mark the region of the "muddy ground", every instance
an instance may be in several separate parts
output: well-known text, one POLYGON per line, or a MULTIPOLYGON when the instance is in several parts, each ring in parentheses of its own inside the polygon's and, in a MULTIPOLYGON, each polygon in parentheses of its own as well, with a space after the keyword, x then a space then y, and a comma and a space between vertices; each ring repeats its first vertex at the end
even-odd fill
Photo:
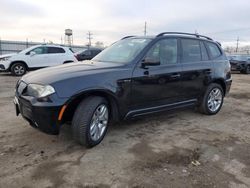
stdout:
POLYGON ((42 133, 29 126, 27 122, 20 117, 16 117, 12 101, 15 83, 18 78, 5 74, 0 74, 0 187, 124 187, 200 187, 230 187, 241 188, 250 187, 250 75, 233 74, 233 83, 230 95, 225 99, 223 107, 219 114, 212 116, 203 115, 192 109, 188 109, 163 113, 117 124, 110 127, 106 136, 101 144, 91 149, 86 149, 73 141, 69 125, 64 125, 59 136, 53 136, 42 133))

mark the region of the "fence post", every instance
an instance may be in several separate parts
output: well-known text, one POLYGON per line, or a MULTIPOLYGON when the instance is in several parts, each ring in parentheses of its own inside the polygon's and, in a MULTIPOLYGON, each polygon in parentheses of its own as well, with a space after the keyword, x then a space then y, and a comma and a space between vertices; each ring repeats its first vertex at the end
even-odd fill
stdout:
POLYGON ((28 48, 28 39, 26 37, 26 48, 28 48))

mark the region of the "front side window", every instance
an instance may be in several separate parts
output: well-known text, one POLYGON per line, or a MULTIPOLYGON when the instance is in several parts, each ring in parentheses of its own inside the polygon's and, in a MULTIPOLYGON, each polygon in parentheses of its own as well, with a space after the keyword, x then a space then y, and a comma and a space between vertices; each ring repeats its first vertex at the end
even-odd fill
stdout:
POLYGON ((187 39, 181 39, 182 49, 182 62, 185 63, 192 62, 196 62, 201 61, 201 50, 199 42, 199 40, 187 39))
POLYGON ((160 62, 161 65, 168 64, 173 64, 177 63, 177 39, 164 39, 159 41, 155 44, 153 46, 149 51, 146 56, 145 59, 149 59, 151 61, 156 62, 160 62))
POLYGON ((221 52, 217 45, 213 43, 209 42, 207 42, 208 47, 211 55, 213 57, 211 58, 216 58, 220 56, 221 56, 222 53, 221 52))
POLYGON ((45 47, 39 47, 35 48, 26 54, 28 55, 32 52, 35 52, 35 54, 46 54, 47 52, 47 48, 45 47))
POLYGON ((93 60, 96 61, 108 62, 121 63, 128 63, 132 61, 145 47, 151 40, 152 39, 138 38, 128 38, 119 41, 115 43, 111 46, 107 48, 97 55, 93 60))

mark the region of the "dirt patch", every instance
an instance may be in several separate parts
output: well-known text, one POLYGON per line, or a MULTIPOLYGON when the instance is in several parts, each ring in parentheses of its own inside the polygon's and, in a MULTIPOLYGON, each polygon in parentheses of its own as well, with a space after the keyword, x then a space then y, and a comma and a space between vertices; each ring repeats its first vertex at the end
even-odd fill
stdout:
POLYGON ((246 92, 244 93, 233 93, 229 94, 229 97, 237 99, 250 99, 250 92, 246 92))
POLYGON ((134 145, 129 151, 135 155, 137 159, 132 165, 134 167, 139 168, 150 169, 161 168, 167 165, 185 166, 189 165, 192 161, 199 160, 200 155, 200 151, 199 148, 192 150, 185 149, 174 147, 174 148, 167 151, 161 152, 154 152, 153 149, 146 140, 143 140, 139 143, 134 145))

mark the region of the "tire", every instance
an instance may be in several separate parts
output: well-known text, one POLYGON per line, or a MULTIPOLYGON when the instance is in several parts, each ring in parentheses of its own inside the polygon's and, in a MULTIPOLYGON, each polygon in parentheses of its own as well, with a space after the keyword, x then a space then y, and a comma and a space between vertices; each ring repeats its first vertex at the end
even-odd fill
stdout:
POLYGON ((22 76, 26 73, 27 69, 25 64, 23 63, 14 63, 11 67, 11 73, 15 76, 22 76))
POLYGON ((72 122, 72 128, 73 138, 82 145, 86 146, 87 147, 92 147, 100 143, 103 139, 106 133, 109 121, 109 112, 110 112, 108 103, 104 98, 96 96, 92 96, 85 99, 79 104, 74 114, 72 122), (101 109, 104 108, 105 106, 105 114, 101 119, 101 109), (106 123, 106 126, 103 125, 106 123), (99 127, 104 126, 101 128, 99 127), (92 128, 92 133, 91 131, 92 128), (92 134, 95 133, 97 134, 92 134))
POLYGON ((245 74, 250 74, 250 65, 247 65, 246 69, 245 70, 245 74))
POLYGON ((208 115, 213 115, 217 114, 220 110, 223 104, 224 98, 224 93, 222 88, 221 85, 214 83, 213 83, 208 86, 204 95, 201 101, 200 106, 199 108, 201 113, 208 115), (213 96, 218 96, 216 97, 213 96), (211 99, 212 96, 213 98, 211 99), (214 101, 216 102, 211 102, 214 101), (209 101, 210 99, 210 103, 209 101))

